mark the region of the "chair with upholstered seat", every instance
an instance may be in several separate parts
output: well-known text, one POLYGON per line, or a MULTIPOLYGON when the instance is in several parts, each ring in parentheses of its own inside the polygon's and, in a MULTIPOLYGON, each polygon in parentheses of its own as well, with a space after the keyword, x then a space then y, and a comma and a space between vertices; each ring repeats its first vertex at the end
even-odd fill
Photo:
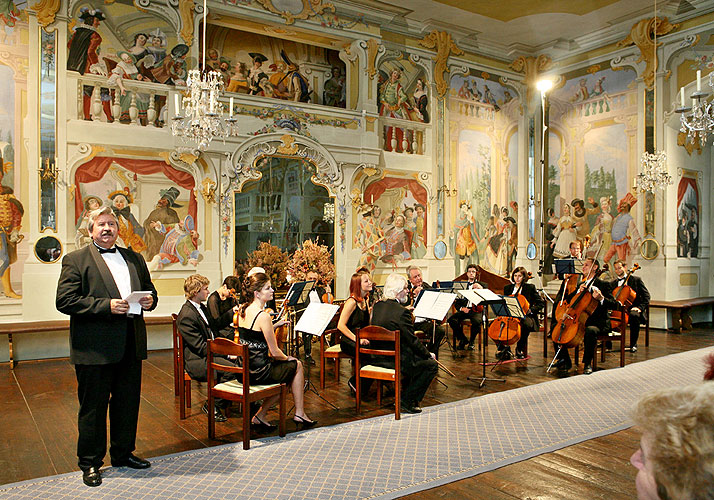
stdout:
MULTIPOLYGON (((611 325, 612 331, 597 337, 597 342, 601 350, 601 362, 605 362, 606 344, 607 341, 620 341, 620 367, 624 367, 625 363, 625 355, 624 357, 627 326, 627 322, 619 319, 625 317, 625 312, 624 308, 620 306, 616 311, 621 314, 616 318, 611 319, 611 325)), ((597 369, 597 352, 593 357, 593 369, 597 369)))
POLYGON ((179 407, 180 419, 186 419, 186 409, 191 409, 191 376, 185 371, 184 364, 184 346, 183 339, 177 327, 177 315, 172 312, 173 343, 174 381, 175 395, 179 396, 179 407))
POLYGON ((320 337, 320 357, 321 361, 320 366, 320 385, 321 389, 325 389, 325 371, 327 360, 334 360, 335 381, 339 383, 340 375, 340 368, 339 363, 340 359, 350 359, 350 356, 342 352, 340 342, 341 332, 337 329, 331 329, 324 332, 320 337), (328 336, 333 339, 332 342, 333 345, 328 345, 328 336))
POLYGON ((207 385, 208 399, 208 435, 210 439, 215 439, 215 398, 240 402, 242 410, 243 438, 243 448, 247 451, 250 447, 250 403, 268 398, 275 395, 279 395, 279 436, 285 437, 285 425, 286 411, 285 404, 287 389, 286 384, 249 385, 249 359, 247 347, 224 338, 218 338, 208 342, 207 363, 208 381, 207 385), (238 379, 215 384, 215 371, 238 374, 238 379), (228 366, 214 362, 214 356, 228 357, 234 355, 237 359, 236 366, 228 366))
MULTIPOLYGON (((356 332, 355 374, 356 378, 356 409, 359 414, 361 401, 361 379, 366 378, 384 381, 390 381, 395 383, 395 419, 400 420, 400 395, 401 391, 400 382, 400 334, 399 330, 391 331, 379 326, 367 326, 356 332), (371 364, 362 366, 359 357, 366 354, 373 356, 381 356, 394 357, 394 369, 388 368, 371 364), (369 345, 361 345, 362 338, 370 341, 369 345), (374 346, 373 342, 388 343, 380 345, 374 346)), ((377 404, 381 406, 382 385, 380 382, 377 387, 377 404)))

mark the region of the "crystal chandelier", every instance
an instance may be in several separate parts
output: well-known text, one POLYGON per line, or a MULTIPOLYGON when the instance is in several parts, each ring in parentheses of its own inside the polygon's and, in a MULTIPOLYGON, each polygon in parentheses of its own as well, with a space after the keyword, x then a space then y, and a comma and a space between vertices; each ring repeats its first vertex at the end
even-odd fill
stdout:
POLYGON ((228 119, 223 118, 224 106, 218 101, 224 87, 222 75, 214 70, 206 71, 206 39, 207 11, 206 0, 203 0, 204 15, 203 30, 202 69, 193 69, 188 72, 187 85, 187 94, 179 101, 179 95, 175 95, 176 116, 172 117, 172 134, 196 144, 198 149, 202 151, 207 149, 213 139, 218 138, 224 140, 228 137, 237 135, 236 120, 233 116, 233 97, 230 98, 228 119), (180 111, 183 106, 183 115, 180 111))
MULTIPOLYGON (((692 106, 688 108, 685 104, 685 96, 683 86, 680 90, 681 107, 674 110, 682 115, 680 116, 681 126, 680 131, 687 134, 687 139, 694 144, 698 138, 701 144, 705 144, 708 138, 708 134, 714 132, 714 103, 705 101, 709 94, 701 90, 701 70, 697 70, 697 91, 691 95, 692 106)), ((714 73, 709 73, 709 86, 714 90, 714 73)))

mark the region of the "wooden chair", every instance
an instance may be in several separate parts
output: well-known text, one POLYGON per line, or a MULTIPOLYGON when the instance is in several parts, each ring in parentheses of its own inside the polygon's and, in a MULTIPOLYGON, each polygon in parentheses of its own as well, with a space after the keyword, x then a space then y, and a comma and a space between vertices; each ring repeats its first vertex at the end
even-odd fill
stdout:
MULTIPOLYGON (((377 326, 367 326, 356 332, 355 372, 356 376, 356 409, 359 414, 361 399, 361 378, 368 378, 383 381, 391 381, 395 383, 395 419, 400 420, 400 395, 401 391, 400 382, 400 334, 398 330, 393 331, 377 326), (389 356, 394 357, 395 368, 391 369, 373 365, 360 366, 360 356, 365 354, 376 356, 389 356), (371 343, 375 341, 394 343, 393 349, 375 349, 371 343), (370 341, 370 345, 363 346, 359 343, 362 338, 370 341)), ((382 388, 380 383, 377 390, 377 404, 381 405, 382 388)))
MULTIPOLYGON (((607 334, 597 336, 597 342, 601 350, 601 362, 605 362, 606 341, 620 341, 620 367, 624 367, 625 363, 625 349, 627 326, 627 322, 619 319, 615 320, 611 320, 611 324, 612 332, 607 334)), ((593 369, 597 369, 597 352, 593 357, 593 369)), ((617 310, 621 313, 621 319, 625 314, 625 309, 621 307, 617 310)))
POLYGON ((173 344, 174 380, 175 390, 175 395, 179 396, 179 405, 180 419, 186 419, 186 409, 191 409, 191 378, 184 368, 184 346, 183 339, 177 327, 177 315, 172 312, 173 344))
POLYGON ((331 329, 324 332, 322 336, 320 336, 320 385, 321 389, 325 389, 325 369, 327 360, 334 360, 335 381, 339 383, 340 375, 340 368, 339 363, 340 359, 350 359, 350 356, 342 352, 340 342, 341 332, 337 329, 331 329), (328 346, 326 337, 329 335, 334 339, 332 346, 328 346))
POLYGON ((250 385, 249 380, 249 358, 247 349, 242 345, 222 337, 208 342, 207 360, 208 424, 208 435, 210 439, 215 439, 215 418, 214 411, 216 398, 240 402, 242 407, 243 447, 247 451, 250 447, 250 403, 268 398, 275 395, 279 395, 279 436, 284 437, 286 433, 285 428, 286 409, 285 404, 287 389, 286 384, 250 385), (232 380, 215 385, 215 371, 239 374, 238 380, 232 380), (238 358, 236 366, 227 366, 213 362, 216 355, 224 357, 229 356, 234 356, 238 358))

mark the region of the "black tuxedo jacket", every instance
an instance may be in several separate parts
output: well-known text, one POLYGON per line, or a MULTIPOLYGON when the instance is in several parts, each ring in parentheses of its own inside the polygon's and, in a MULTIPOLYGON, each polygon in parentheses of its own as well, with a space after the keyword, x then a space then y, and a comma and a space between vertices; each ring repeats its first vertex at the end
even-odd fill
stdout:
MULTIPOLYGON (((525 297, 529 304, 529 309, 528 316, 536 318, 538 313, 543 310, 545 303, 543 299, 537 291, 535 285, 528 283, 524 283, 520 293, 525 297)), ((515 284, 511 283, 504 287, 504 295, 512 295, 515 288, 515 284)))
MULTIPOLYGON (((641 277, 631 274, 627 282, 628 286, 632 288, 636 294, 636 297, 631 307, 637 307, 642 311, 641 318, 646 318, 647 307, 649 306, 650 298, 650 294, 641 277)), ((618 279, 616 279, 610 284, 613 290, 618 286, 618 279)))
MULTIPOLYGON (((600 329, 601 332, 606 332, 611 330, 609 311, 617 308, 618 304, 614 299, 611 292, 612 288, 609 282, 596 278, 592 284, 600 290, 604 297, 603 303, 598 305, 586 322, 586 326, 594 326, 600 329)), ((577 289, 573 294, 566 294, 565 299, 569 302, 578 293, 577 289)))
MULTIPOLYGON (((201 317, 199 313, 193 305, 187 300, 182 306, 177 317, 177 326, 184 342, 184 366, 186 370, 193 379, 201 381, 205 381, 207 377, 207 341, 216 337, 207 323, 201 317)), ((206 318, 209 318, 208 310, 205 305, 200 304, 206 318)))
MULTIPOLYGON (((374 305, 370 324, 383 327, 391 331, 400 330, 400 359, 402 371, 409 371, 417 360, 431 358, 431 354, 420 340, 415 336, 414 329, 414 320, 411 312, 406 308, 393 299, 386 299, 378 302, 374 305)), ((379 361, 375 359, 375 364, 381 364, 379 361)), ((394 346, 384 346, 388 349, 394 346)), ((379 348, 377 344, 374 348, 379 348)))
MULTIPOLYGON (((132 326, 135 337, 136 353, 137 359, 142 360, 147 358, 146 329, 143 314, 132 317, 111 313, 110 303, 111 299, 121 299, 120 293, 109 269, 95 245, 91 244, 83 248, 70 253, 64 257, 56 294, 56 307, 60 312, 70 315, 70 362, 74 364, 100 365, 120 362, 124 354, 127 341, 127 334, 132 326)), ((151 309, 157 308, 158 296, 143 257, 131 250, 116 247, 128 265, 132 291, 150 291, 154 299, 151 309)))

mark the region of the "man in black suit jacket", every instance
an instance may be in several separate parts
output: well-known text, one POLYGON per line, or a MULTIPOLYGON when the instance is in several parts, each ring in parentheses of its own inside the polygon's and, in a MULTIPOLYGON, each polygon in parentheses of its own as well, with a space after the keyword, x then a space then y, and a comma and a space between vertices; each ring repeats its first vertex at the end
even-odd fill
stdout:
POLYGON ((78 427, 78 452, 79 466, 83 471, 83 481, 89 486, 98 486, 102 482, 100 471, 106 451, 106 417, 108 406, 111 425, 110 454, 112 466, 128 466, 132 468, 148 468, 150 463, 134 455, 140 398, 142 362, 147 356, 146 329, 143 314, 143 310, 152 310, 157 306, 158 297, 144 259, 134 251, 114 246, 118 236, 118 222, 110 207, 105 207, 90 213, 87 227, 94 243, 65 256, 57 288, 56 307, 60 312, 70 315, 70 362, 74 364, 78 383, 79 408, 78 427), (130 310, 130 304, 122 298, 136 291, 148 292, 138 302, 137 311, 130 310))
MULTIPOLYGON (((582 271, 586 281, 572 293, 564 295, 566 302, 570 302, 577 294, 582 292, 586 289, 590 291, 594 300, 599 303, 585 323, 584 347, 583 361, 584 367, 584 374, 592 373, 592 360, 596 350, 597 336, 611 331, 609 310, 616 308, 617 304, 611 295, 611 286, 609 282, 599 279, 597 272, 600 266, 598 261, 589 257, 584 262, 582 271)), ((560 350, 558 366, 559 370, 570 370, 571 362, 567 347, 560 350)))
MULTIPOLYGON (((408 299, 406 305, 413 308, 421 290, 429 290, 433 288, 423 281, 422 272, 420 268, 416 266, 410 266, 406 269, 408 281, 408 299)), ((423 332, 430 340, 428 344, 428 350, 435 354, 438 360, 438 351, 445 334, 445 328, 437 323, 435 329, 432 320, 426 320, 414 323, 414 328, 423 332)))
MULTIPOLYGON (((460 295, 454 301, 453 305, 456 311, 449 319, 448 323, 452 328, 455 339, 459 341, 458 349, 463 349, 468 346, 469 351, 474 349, 474 341, 483 324, 482 316, 482 312, 478 311, 476 306, 469 306, 469 300, 460 295), (470 338, 467 340, 463 332, 463 321, 469 319, 471 325, 470 334, 470 338)), ((467 276, 467 289, 483 289, 488 287, 486 283, 482 282, 476 280, 477 267, 476 264, 468 264, 466 272, 467 276)))
MULTIPOLYGON (((631 274, 627 280, 627 284, 636 293, 636 297, 629 310, 630 342, 629 350, 632 352, 637 352, 637 343, 641 324, 647 321, 646 315, 650 300, 650 294, 642 279, 634 274, 631 274)), ((627 272, 626 264, 624 260, 619 259, 614 262, 614 269, 617 277, 611 284, 613 291, 616 287, 624 285, 627 272)))
MULTIPOLYGON (((194 274, 187 277, 184 282, 184 291, 187 299, 177 316, 177 326, 184 343, 184 368, 194 380, 206 382, 207 378, 207 359, 208 341, 220 336, 234 340, 233 330, 223 329, 217 334, 210 326, 210 312, 204 304, 208 296, 208 278, 198 274, 194 274)), ((227 421, 222 411, 230 402, 218 398, 215 405, 214 414, 216 421, 221 422, 227 421)), ((216 375, 216 379, 218 383, 230 378, 228 373, 218 371, 216 375)), ((216 357, 214 362, 228 366, 235 366, 229 360, 216 357)), ((202 408, 203 413, 208 413, 208 406, 207 401, 202 408)))
MULTIPOLYGON (((438 367, 434 357, 414 334, 415 328, 411 311, 402 305, 407 299, 408 292, 406 279, 402 276, 397 274, 390 274, 385 281, 384 290, 384 299, 374 304, 371 321, 371 325, 380 326, 393 331, 400 330, 400 353, 402 392, 401 410, 406 413, 417 413, 421 412, 419 404, 434 377, 437 375, 438 367)), ((372 364, 394 368, 393 359, 375 356, 372 364)), ((374 348, 379 349, 378 343, 374 342, 374 348)))

